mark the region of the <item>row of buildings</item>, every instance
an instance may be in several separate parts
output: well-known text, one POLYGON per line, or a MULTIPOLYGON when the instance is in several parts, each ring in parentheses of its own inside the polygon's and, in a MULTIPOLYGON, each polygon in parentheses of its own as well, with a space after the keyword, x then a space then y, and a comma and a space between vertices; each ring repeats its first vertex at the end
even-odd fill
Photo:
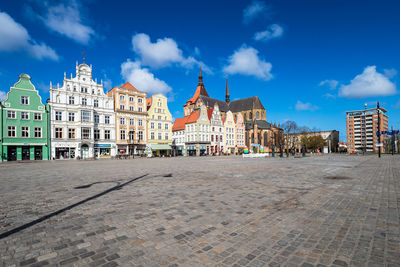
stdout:
POLYGON ((270 152, 277 149, 283 142, 283 130, 278 126, 272 124, 266 121, 266 110, 257 96, 230 101, 230 96, 228 82, 226 82, 225 95, 225 101, 220 100, 210 97, 203 82, 202 74, 200 69, 198 84, 192 98, 188 99, 183 107, 184 117, 176 119, 172 128, 173 134, 173 152, 177 155, 211 155, 240 153, 246 148, 251 151, 256 152, 270 152))
POLYGON ((129 83, 115 87, 105 94, 102 82, 98 82, 92 78, 92 66, 76 63, 76 77, 67 78, 65 72, 62 85, 50 86, 50 97, 45 105, 32 82, 30 76, 26 74, 21 74, 17 83, 11 88, 1 106, 1 135, 0 157, 1 161, 62 159, 111 157, 117 155, 124 155, 141 154, 146 151, 153 154, 170 153, 172 140, 172 117, 168 109, 166 97, 160 94, 156 94, 148 98, 146 92, 141 92, 129 83))

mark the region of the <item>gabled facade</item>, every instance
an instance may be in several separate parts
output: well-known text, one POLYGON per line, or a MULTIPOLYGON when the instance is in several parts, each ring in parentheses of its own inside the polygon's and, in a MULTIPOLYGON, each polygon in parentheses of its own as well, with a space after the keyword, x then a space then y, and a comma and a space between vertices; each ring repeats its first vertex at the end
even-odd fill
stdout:
POLYGON ((49 124, 48 113, 49 115, 49 108, 43 104, 40 96, 31 81, 31 77, 26 74, 21 74, 17 83, 11 88, 7 95, 7 99, 3 103, 1 110, 1 144, 0 157, 1 161, 28 160, 46 160, 50 159, 49 124))
POLYGON ((51 128, 52 158, 56 159, 99 158, 106 158, 116 155, 115 134, 115 120, 113 99, 104 93, 103 84, 92 79, 92 67, 84 63, 79 65, 76 63, 76 77, 66 78, 65 72, 62 86, 53 87, 50 83, 50 98, 49 102, 51 109, 51 128))
POLYGON ((168 108, 167 98, 161 94, 154 94, 151 98, 147 98, 147 111, 148 115, 147 124, 147 146, 151 151, 153 156, 171 156, 172 134, 172 117, 170 112, 168 108))
POLYGON ((241 113, 239 113, 235 115, 235 121, 236 125, 235 130, 236 128, 235 137, 235 141, 237 149, 237 152, 241 152, 245 147, 245 128, 244 121, 243 117, 241 113))
POLYGON ((208 116, 207 109, 205 105, 201 105, 199 109, 195 109, 187 118, 185 124, 185 130, 186 140, 185 144, 186 150, 186 155, 193 156, 197 156, 208 155, 210 152, 210 134, 209 136, 210 128, 210 122, 208 116))
POLYGON ((140 154, 144 153, 146 147, 147 137, 146 129, 147 127, 147 121, 146 92, 139 91, 131 84, 128 82, 121 86, 112 88, 107 94, 113 101, 115 109, 115 125, 117 152, 118 155, 127 155, 140 154))
POLYGON ((186 136, 185 132, 186 124, 187 117, 183 117, 181 118, 177 118, 174 123, 172 127, 172 154, 175 156, 185 156, 186 154, 186 136))
POLYGON ((224 150, 224 126, 218 104, 214 104, 214 108, 210 108, 206 111, 208 111, 208 117, 210 121, 210 138, 211 148, 210 153, 214 155, 218 155, 222 153, 224 150))
POLYGON ((224 139, 225 145, 224 150, 223 152, 227 154, 234 154, 237 152, 236 149, 237 148, 235 134, 236 136, 236 126, 233 115, 231 111, 228 111, 224 119, 224 139))

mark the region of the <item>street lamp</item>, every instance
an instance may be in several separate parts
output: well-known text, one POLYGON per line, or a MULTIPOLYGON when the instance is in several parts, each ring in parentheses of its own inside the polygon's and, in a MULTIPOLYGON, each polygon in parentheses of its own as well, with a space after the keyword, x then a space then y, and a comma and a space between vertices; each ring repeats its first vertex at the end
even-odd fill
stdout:
POLYGON ((378 156, 380 159, 381 155, 381 140, 380 123, 380 112, 379 101, 377 102, 377 106, 378 122, 378 156))

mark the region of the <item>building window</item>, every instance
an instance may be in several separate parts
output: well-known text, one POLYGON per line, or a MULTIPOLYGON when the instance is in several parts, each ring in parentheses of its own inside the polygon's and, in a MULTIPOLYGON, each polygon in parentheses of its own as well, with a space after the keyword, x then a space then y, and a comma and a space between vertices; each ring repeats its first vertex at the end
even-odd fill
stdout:
POLYGON ((219 138, 218 140, 218 135, 216 135, 216 142, 218 142, 219 138))
POLYGON ((110 140, 110 130, 105 130, 104 133, 104 137, 106 140, 110 140))
POLYGON ((105 119, 105 124, 110 124, 110 116, 107 116, 106 114, 105 119))
POLYGON ((69 112, 68 117, 69 122, 70 121, 74 121, 75 113, 71 112, 69 112))
POLYGON ((130 141, 134 141, 134 131, 129 131, 129 139, 130 141))
POLYGON ((129 124, 132 126, 134 126, 134 120, 132 117, 129 121, 129 124))
POLYGON ((132 106, 129 107, 130 111, 134 111, 134 107, 132 106))
POLYGON ((211 135, 211 140, 213 143, 214 139, 214 135, 211 135))
POLYGON ((153 140, 155 139, 155 135, 154 132, 151 132, 151 138, 150 136, 151 140, 153 140))
POLYGON ((22 126, 21 129, 21 137, 29 137, 29 127, 25 126, 22 126))
POLYGON ((120 95, 120 100, 123 101, 125 100, 125 96, 124 95, 120 95))
POLYGON ((69 104, 74 104, 74 97, 73 96, 69 96, 69 104))
POLYGON ((124 105, 120 105, 120 110, 124 110, 124 105))
POLYGON ((68 131, 68 138, 71 139, 75 139, 75 128, 69 128, 68 131))
POLYGON ((120 118, 120 124, 123 125, 125 124, 125 118, 120 118))
POLYGON ((139 141, 143 140, 143 131, 139 131, 138 135, 139 141))
POLYGON ((143 121, 140 119, 139 118, 138 124, 139 126, 143 126, 143 121))
POLYGON ((91 113, 90 111, 82 110, 81 113, 81 121, 84 122, 90 122, 90 117, 91 113))
POLYGON ((16 127, 14 126, 8 126, 8 137, 16 137, 16 127))
POLYGON ((10 119, 16 119, 16 111, 7 111, 7 118, 10 119))
POLYGON ((56 111, 55 114, 55 120, 60 121, 62 120, 62 112, 60 111, 56 111))
POLYGON ((94 129, 94 140, 99 140, 100 138, 100 130, 98 129, 94 129))
POLYGON ((96 100, 98 99, 94 100, 94 107, 98 107, 98 100, 96 100))
POLYGON ((142 107, 139 107, 138 110, 140 112, 144 111, 143 110, 142 107))
POLYGON ((154 122, 151 122, 150 124, 150 128, 153 129, 154 129, 154 122))
POLYGON ((21 96, 21 104, 25 105, 29 105, 29 97, 27 96, 21 96))
POLYGON ((162 140, 162 133, 158 133, 158 140, 162 140))
POLYGON ((94 121, 95 123, 99 123, 99 115, 98 114, 94 114, 94 121))
POLYGON ((121 140, 125 140, 125 136, 126 138, 125 134, 125 130, 121 130, 120 133, 120 138, 121 140))
POLYGON ((167 122, 165 125, 165 130, 168 130, 169 128, 169 126, 167 122))
POLYGON ((21 120, 29 120, 29 112, 21 112, 21 120))
POLYGON ((55 138, 61 139, 62 137, 63 139, 63 129, 61 128, 55 128, 55 138))
POLYGON ((82 98, 82 105, 85 106, 87 105, 87 99, 86 98, 82 98))
POLYGON ((161 123, 158 123, 158 129, 162 129, 162 127, 161 123))
POLYGON ((143 103, 143 99, 141 98, 139 98, 138 101, 138 103, 143 103))
POLYGON ((130 96, 129 98, 129 102, 134 102, 134 97, 130 96))
POLYGON ((81 128, 82 134, 82 139, 90 139, 90 133, 91 131, 90 130, 92 129, 88 128, 81 128))
POLYGON ((158 120, 162 120, 162 117, 160 116, 158 116, 158 120))
POLYGON ((169 138, 169 137, 168 133, 165 133, 165 140, 168 140, 169 138))
POLYGON ((39 121, 43 120, 42 119, 42 113, 34 113, 34 120, 39 121))
POLYGON ((34 130, 34 137, 37 138, 41 138, 42 136, 42 128, 40 127, 35 127, 34 130))

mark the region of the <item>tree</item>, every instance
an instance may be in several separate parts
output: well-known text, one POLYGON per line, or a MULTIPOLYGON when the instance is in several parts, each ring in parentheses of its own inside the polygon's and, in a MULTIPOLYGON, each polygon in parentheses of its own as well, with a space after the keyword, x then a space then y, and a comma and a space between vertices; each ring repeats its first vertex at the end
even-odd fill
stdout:
POLYGON ((301 139, 301 143, 305 145, 307 150, 308 149, 312 151, 315 151, 319 149, 320 149, 321 151, 325 144, 325 140, 323 139, 321 135, 316 135, 314 136, 302 136, 301 139))
POLYGON ((293 135, 296 133, 297 133, 298 126, 297 126, 296 122, 288 120, 282 125, 283 130, 286 135, 286 151, 287 157, 289 154, 289 144, 291 140, 292 145, 293 147, 294 143, 294 138, 297 138, 293 135), (289 140, 289 136, 291 137, 289 140))

